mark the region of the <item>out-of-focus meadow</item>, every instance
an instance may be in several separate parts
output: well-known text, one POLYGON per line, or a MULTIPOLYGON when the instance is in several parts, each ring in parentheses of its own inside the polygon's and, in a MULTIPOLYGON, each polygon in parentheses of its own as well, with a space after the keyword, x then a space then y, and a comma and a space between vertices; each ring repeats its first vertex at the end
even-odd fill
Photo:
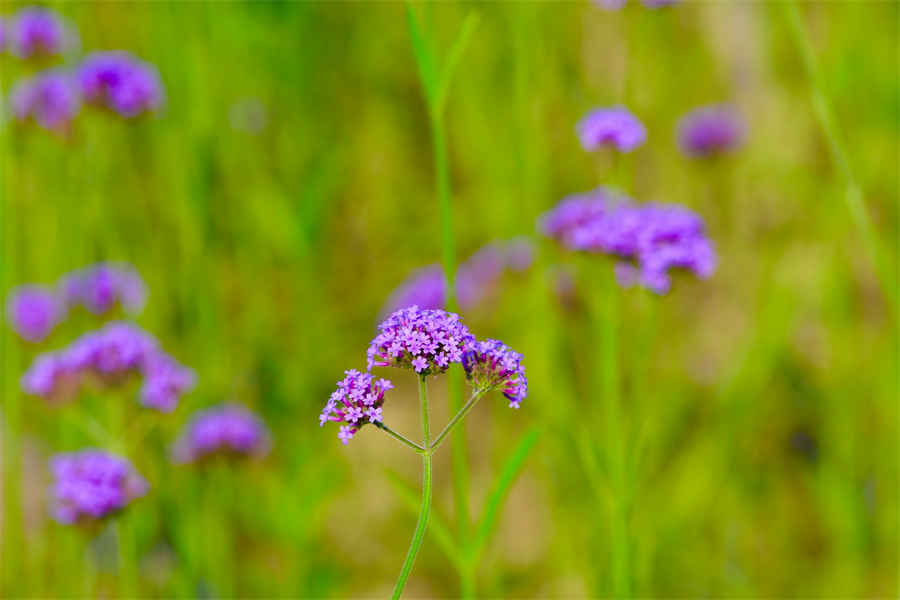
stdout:
MULTIPOLYGON (((639 200, 681 203, 703 215, 720 260, 708 281, 680 274, 666 296, 628 288, 619 292, 622 411, 633 499, 628 525, 631 589, 638 596, 858 597, 895 595, 898 582, 898 313, 889 300, 897 271, 900 94, 897 2, 805 2, 800 9, 821 77, 813 88, 786 3, 688 2, 654 10, 635 2, 616 12, 589 3, 444 3, 412 5, 443 58, 468 14, 479 15, 447 94, 446 126, 456 257, 461 262, 486 243, 524 235, 534 239, 534 263, 524 273, 507 273, 484 302, 461 314, 478 338, 496 337, 524 354, 530 393, 517 412, 498 396, 484 399, 467 419, 470 521, 466 540, 474 539, 499 473, 524 436, 535 436, 475 563, 474 595, 488 597, 594 597, 612 594, 610 496, 602 464, 608 429, 591 382, 597 371, 591 307, 613 271, 611 260, 570 254, 536 232, 536 219, 566 195, 614 182, 639 200), (702 161, 682 155, 674 138, 678 118, 699 105, 734 103, 747 122, 746 144, 727 156, 702 161), (590 108, 624 103, 647 127, 648 141, 618 165, 608 153, 581 150, 574 125, 590 108), (890 282, 882 286, 845 197, 846 183, 814 111, 824 98, 833 110, 834 126, 880 242, 890 282), (567 269, 575 277, 574 292, 561 301, 556 276, 567 269), (584 464, 589 454, 601 463, 591 475, 584 464)), ((166 101, 157 113, 126 120, 86 106, 63 135, 9 120, 2 128, 2 295, 23 282, 52 283, 69 271, 103 260, 129 261, 148 284, 147 306, 135 320, 196 375, 197 385, 170 414, 139 412, 154 427, 128 457, 151 486, 127 511, 141 596, 338 597, 389 596, 415 524, 421 473, 418 457, 371 426, 345 446, 316 417, 346 368, 365 368, 365 351, 385 299, 412 271, 441 260, 441 226, 430 128, 403 3, 110 3, 54 5, 79 30, 80 50, 50 64, 69 64, 88 51, 125 49, 158 68, 166 101), (214 468, 169 464, 168 447, 195 410, 227 400, 247 404, 263 418, 273 434, 269 456, 214 468)), ((50 455, 97 445, 72 416, 132 401, 121 391, 100 392, 62 408, 21 393, 20 376, 39 352, 61 347, 104 320, 76 310, 41 344, 22 342, 6 324, 2 329, 3 588, 4 597, 122 596, 114 527, 92 531, 56 523, 49 514, 50 455)), ((451 483, 450 447, 435 455, 435 515, 405 592, 411 597, 456 597, 461 583, 447 551, 461 531, 451 483)), ((398 385, 384 409, 386 423, 415 437, 418 415, 414 375, 393 369, 375 369, 398 385)), ((4 53, 0 58, 1 91, 40 67, 4 53)), ((443 379, 432 387, 435 427, 449 419, 443 379)), ((0 14, 11 15, 21 5, 0 2, 0 14)))

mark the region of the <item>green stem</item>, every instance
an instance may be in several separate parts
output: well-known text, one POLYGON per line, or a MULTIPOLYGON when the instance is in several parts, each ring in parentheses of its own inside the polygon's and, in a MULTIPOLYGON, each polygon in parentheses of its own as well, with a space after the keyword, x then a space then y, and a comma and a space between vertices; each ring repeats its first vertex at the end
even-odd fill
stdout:
POLYGON ((466 405, 461 408, 435 439, 429 448, 433 453, 439 446, 443 440, 467 414, 484 394, 485 390, 475 390, 466 405))
POLYGON ((402 443, 408 446, 420 454, 426 452, 426 449, 393 430, 382 422, 374 422, 375 426, 384 431, 402 443))
MULTIPOLYGON (((401 597, 404 587, 412 569, 419 549, 422 543, 427 526, 431 507, 432 485, 432 458, 430 450, 422 453, 423 461, 423 492, 421 509, 416 527, 408 552, 393 592, 392 598, 396 600, 401 597)), ((419 382, 419 393, 421 406, 423 435, 423 446, 427 448, 430 443, 430 421, 426 379, 423 375, 419 382)))
POLYGON ((898 319, 897 311, 900 301, 891 268, 886 253, 880 244, 865 206, 861 189, 857 182, 838 132, 835 119, 821 80, 814 52, 799 8, 795 0, 789 0, 784 6, 786 10, 791 32, 802 58, 811 86, 811 95, 815 116, 824 134, 832 161, 844 180, 845 188, 844 199, 851 216, 860 233, 867 255, 874 266, 888 299, 889 311, 894 320, 898 319))
POLYGON ((128 515, 124 514, 119 516, 116 525, 118 557, 118 566, 120 589, 120 598, 139 598, 138 570, 136 559, 136 552, 132 527, 128 520, 128 515))
POLYGON ((601 300, 599 337, 601 382, 600 389, 606 431, 607 459, 611 493, 610 520, 611 554, 613 581, 613 592, 616 597, 631 597, 630 553, 628 528, 627 483, 626 479, 622 430, 623 426, 620 407, 620 393, 617 328, 618 324, 618 291, 610 281, 601 300))

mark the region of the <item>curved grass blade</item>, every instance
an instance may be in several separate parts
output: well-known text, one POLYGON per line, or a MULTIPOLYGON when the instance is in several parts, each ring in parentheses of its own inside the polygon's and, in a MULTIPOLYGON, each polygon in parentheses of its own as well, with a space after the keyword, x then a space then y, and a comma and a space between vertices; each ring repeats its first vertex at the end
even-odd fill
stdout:
POLYGON ((447 61, 442 70, 435 97, 435 111, 438 115, 442 114, 445 104, 453 74, 461 60, 470 38, 479 22, 480 18, 477 13, 471 12, 467 16, 447 57, 447 61))
POLYGON ((415 59, 424 88, 429 109, 434 111, 436 104, 436 96, 438 85, 438 76, 433 54, 423 34, 420 23, 413 10, 411 3, 407 2, 406 5, 408 25, 415 59))

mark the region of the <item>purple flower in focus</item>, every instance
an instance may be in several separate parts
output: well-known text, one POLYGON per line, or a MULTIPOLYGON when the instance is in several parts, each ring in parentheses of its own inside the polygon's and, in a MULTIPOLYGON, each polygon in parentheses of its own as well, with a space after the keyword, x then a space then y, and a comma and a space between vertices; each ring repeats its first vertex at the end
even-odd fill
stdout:
POLYGON ((225 404, 196 413, 174 445, 172 451, 173 459, 179 463, 191 463, 218 454, 229 456, 264 456, 270 448, 270 437, 266 426, 259 418, 244 407, 236 404, 225 404))
POLYGON ((126 459, 93 449, 73 453, 59 454, 52 458, 50 465, 54 480, 51 489, 53 517, 62 524, 73 524, 88 520, 98 520, 123 509, 133 500, 146 494, 149 486, 126 459))
POLYGON ((498 340, 489 339, 485 341, 475 342, 463 357, 462 363, 468 378, 476 389, 487 391, 487 390, 500 389, 505 397, 510 401, 509 407, 519 409, 521 401, 527 396, 527 380, 522 363, 522 355, 515 352, 498 340))
POLYGON ((21 58, 58 55, 77 44, 77 37, 73 30, 56 13, 42 8, 30 7, 19 10, 7 26, 8 30, 8 44, 12 53, 21 58))
POLYGON ((67 400, 74 396, 86 381, 92 380, 104 385, 114 385, 135 374, 144 377, 139 399, 143 405, 164 412, 173 410, 180 395, 190 390, 194 384, 194 374, 162 351, 153 337, 132 324, 113 321, 100 330, 83 335, 61 350, 39 355, 22 377, 22 388, 28 394, 40 396, 50 401, 59 402, 67 400))
POLYGON ((596 150, 603 146, 612 146, 621 152, 629 152, 643 144, 646 139, 646 131, 643 125, 635 116, 622 106, 617 106, 610 108, 602 108, 594 110, 587 115, 577 124, 576 129, 583 148, 589 151, 596 150))
POLYGON ((706 234, 704 221, 697 214, 681 206, 657 204, 636 205, 629 202, 595 193, 593 196, 564 200, 558 206, 542 217, 539 226, 544 233, 559 240, 571 249, 608 254, 622 258, 624 262, 616 268, 616 275, 620 285, 627 286, 638 283, 659 294, 668 291, 671 281, 668 271, 672 268, 684 268, 701 278, 709 277, 716 268, 716 256, 712 244, 706 234))
POLYGON ((717 105, 698 108, 689 113, 680 120, 677 133, 679 146, 686 155, 697 157, 704 157, 727 152, 733 150, 743 142, 745 131, 744 121, 733 107, 726 105, 717 105))
POLYGON ((363 425, 382 421, 382 409, 385 393, 394 387, 392 383, 385 379, 375 379, 371 373, 363 373, 352 369, 345 372, 345 378, 337 384, 337 389, 331 395, 320 415, 320 427, 330 421, 342 423, 337 437, 346 445, 363 425))
POLYGON ((62 318, 64 314, 64 310, 54 293, 50 290, 41 286, 33 285, 25 285, 17 288, 12 292, 7 301, 7 318, 14 330, 24 339, 31 342, 39 342, 45 339, 62 318))
POLYGON ((57 71, 48 71, 19 83, 12 89, 9 99, 10 109, 13 115, 18 121, 23 123, 30 118, 43 128, 58 132, 64 132, 81 108, 81 101, 73 80, 69 74, 57 71))
POLYGON ((130 314, 137 314, 144 308, 147 292, 146 286, 137 272, 128 264, 103 263, 98 264, 75 271, 62 278, 58 285, 63 302, 70 308, 76 305, 80 305, 93 314, 103 314, 112 309, 116 302, 120 303, 124 310, 130 314))
POLYGON ((367 351, 369 370, 374 366, 391 366, 414 369, 421 376, 442 373, 454 362, 461 362, 463 353, 468 350, 475 339, 457 315, 440 310, 424 310, 415 305, 393 312, 379 327, 380 332, 372 341, 367 351))
POLYGON ((80 88, 86 102, 104 106, 127 118, 135 117, 142 113, 158 109, 162 104, 164 95, 161 82, 155 67, 136 58, 128 52, 99 52, 88 55, 79 68, 77 75, 80 88))

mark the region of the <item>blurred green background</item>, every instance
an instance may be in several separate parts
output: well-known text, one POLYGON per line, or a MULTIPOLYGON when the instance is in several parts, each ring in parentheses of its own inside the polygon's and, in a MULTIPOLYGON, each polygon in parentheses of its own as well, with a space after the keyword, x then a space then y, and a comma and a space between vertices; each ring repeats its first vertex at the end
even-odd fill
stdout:
MULTIPOLYGON (((813 113, 812 88, 781 2, 690 2, 655 11, 633 2, 620 12, 605 12, 590 2, 416 3, 443 57, 468 13, 480 16, 450 89, 446 121, 458 261, 492 240, 534 235, 537 258, 527 274, 507 277, 491 300, 462 316, 478 338, 497 337, 524 354, 531 394, 516 412, 497 396, 483 401, 467 420, 472 512, 476 518, 503 462, 527 430, 536 426, 540 437, 523 464, 477 567, 476 594, 486 597, 594 597, 610 594, 610 536, 604 487, 591 487, 573 432, 584 426, 601 458, 606 428, 587 382, 595 371, 589 306, 612 262, 570 256, 535 234, 535 219, 566 195, 611 182, 611 157, 581 151, 574 123, 592 107, 624 103, 648 126, 648 143, 629 157, 630 179, 615 181, 640 200, 682 203, 704 215, 720 256, 719 270, 708 282, 680 276, 667 296, 621 291, 622 430, 644 445, 633 471, 635 496, 630 526, 634 594, 644 597, 850 597, 894 595, 898 584, 898 362, 896 321, 844 201, 844 186, 813 113), (747 145, 731 156, 711 162, 687 159, 678 150, 673 132, 679 116, 701 104, 733 101, 748 121, 747 145), (554 298, 551 274, 561 263, 576 271, 579 300, 564 304, 554 298)), ((85 108, 67 137, 11 124, 2 129, 2 287, 55 280, 65 272, 101 260, 131 261, 150 286, 149 303, 137 321, 198 376, 198 385, 173 414, 154 417, 158 426, 132 459, 153 490, 129 510, 140 562, 142 595, 218 596, 224 591, 197 574, 196 564, 222 551, 216 531, 228 531, 234 594, 245 597, 381 597, 389 595, 411 536, 416 514, 385 470, 418 489, 419 458, 370 427, 344 448, 333 427, 317 428, 317 415, 346 368, 362 368, 381 303, 412 270, 440 260, 440 225, 428 120, 402 3, 78 3, 51 5, 77 25, 83 50, 124 49, 158 66, 168 99, 161 114, 129 122, 85 108), (273 431, 274 447, 267 459, 214 474, 167 464, 164 450, 193 410, 225 400, 241 401, 259 411, 273 431)), ((46 516, 47 456, 91 443, 56 410, 19 392, 19 377, 39 350, 59 347, 100 322, 81 313, 40 346, 25 344, 4 326, 2 367, 6 472, 20 457, 24 466, 23 518, 10 524, 9 494, 3 527, 6 597, 110 596, 119 593, 107 532, 96 537, 56 524, 46 516)), ((872 221, 897 273, 900 98, 897 2, 819 2, 801 6, 822 80, 872 221)), ((431 528, 407 587, 408 597, 455 597, 460 584, 431 528)), ((384 409, 387 423, 402 432, 418 431, 414 376, 384 371, 399 386, 384 409)), ((454 521, 448 448, 435 457, 435 510, 444 523, 454 521)), ((5 54, 0 59, 2 91, 34 68, 5 54)), ((434 385, 434 423, 448 419, 443 382, 434 385)), ((8 15, 21 5, 3 1, 0 12, 8 15)))

